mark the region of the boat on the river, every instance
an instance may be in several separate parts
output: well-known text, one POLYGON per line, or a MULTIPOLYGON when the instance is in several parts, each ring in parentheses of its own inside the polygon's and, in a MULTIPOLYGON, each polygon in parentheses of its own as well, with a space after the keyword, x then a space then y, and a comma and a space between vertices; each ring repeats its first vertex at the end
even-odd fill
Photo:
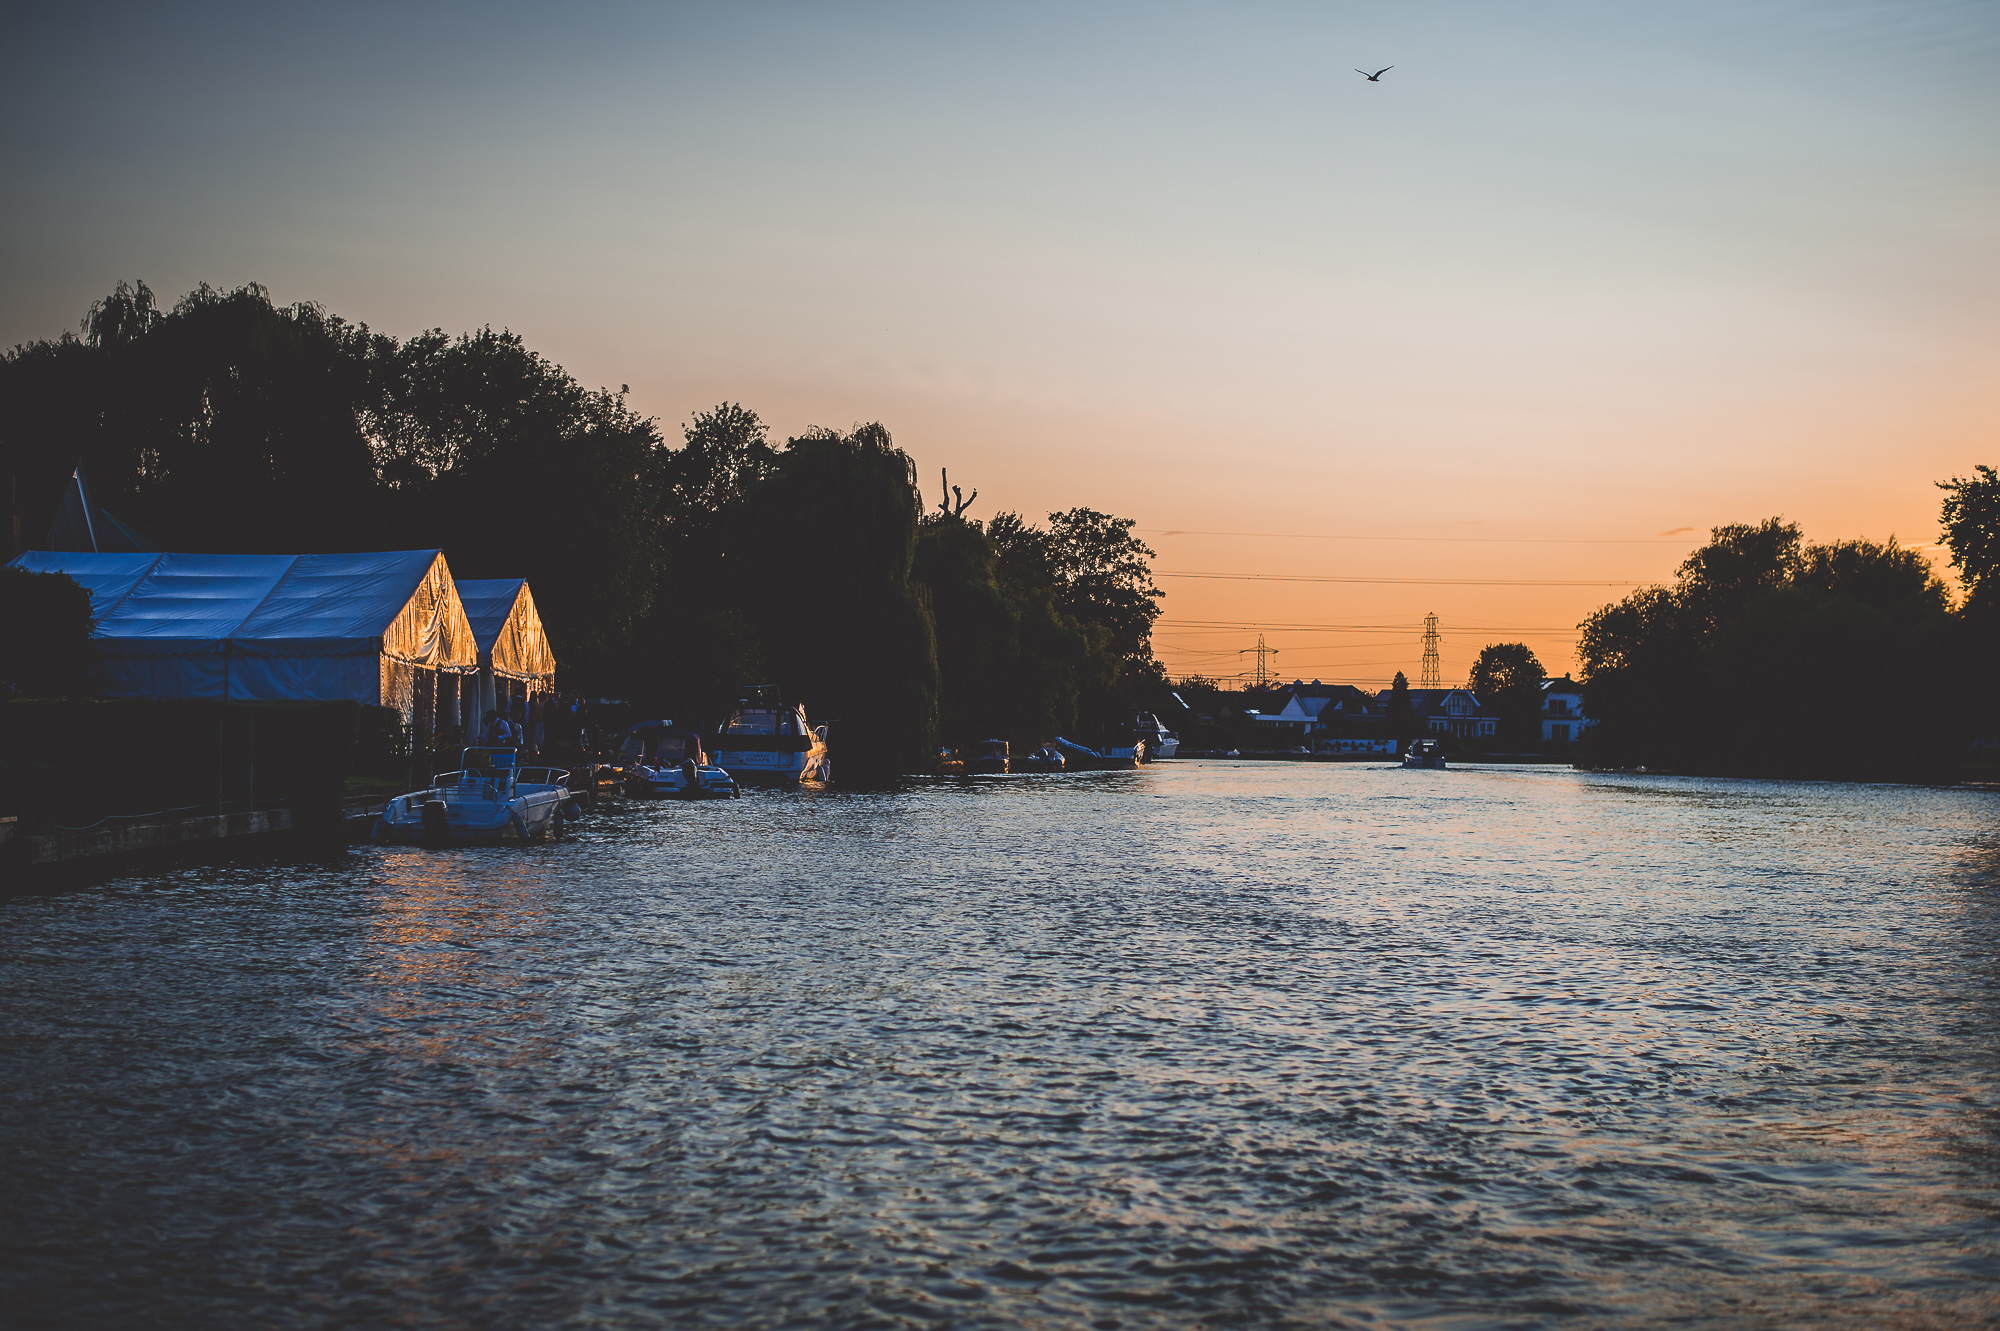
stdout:
POLYGON ((714 762, 736 780, 791 783, 804 779, 827 780, 832 774, 825 727, 813 728, 802 705, 786 705, 775 686, 753 685, 747 687, 714 736, 714 762))
POLYGON ((969 753, 963 757, 963 770, 968 774, 1001 774, 1010 771, 1009 747, 1007 741, 1000 739, 988 739, 975 744, 969 753))
POLYGON ((1011 757, 1008 741, 1000 739, 986 739, 963 749, 945 748, 940 750, 938 769, 940 774, 953 776, 1005 774, 1014 771, 1029 770, 1011 757))
POLYGON ((1133 767, 1137 760, 1132 747, 1120 748, 1095 749, 1058 736, 1048 746, 1063 755, 1065 771, 1096 770, 1121 770, 1133 767))
POLYGON ((434 776, 427 788, 391 799, 376 823, 371 837, 377 841, 433 845, 522 843, 544 839, 560 832, 565 819, 566 770, 548 767, 520 767, 518 749, 510 747, 473 747, 462 750, 462 769, 434 776))
POLYGON ((631 728, 620 752, 624 760, 625 788, 628 794, 680 799, 735 798, 741 794, 737 783, 727 770, 710 762, 697 731, 676 726, 672 720, 644 722, 631 728))
POLYGON ((1067 762, 1063 753, 1051 745, 1045 745, 1027 754, 1009 759, 1013 771, 1020 772, 1060 772, 1066 770, 1067 762))
POLYGON ((1446 765, 1442 743, 1434 739, 1420 739, 1413 741, 1402 757, 1401 765, 1406 768, 1444 769, 1446 765))
POLYGON ((1143 742, 1149 755, 1157 759, 1169 759, 1176 756, 1179 740, 1177 733, 1167 729, 1153 712, 1141 711, 1135 716, 1135 736, 1143 742))

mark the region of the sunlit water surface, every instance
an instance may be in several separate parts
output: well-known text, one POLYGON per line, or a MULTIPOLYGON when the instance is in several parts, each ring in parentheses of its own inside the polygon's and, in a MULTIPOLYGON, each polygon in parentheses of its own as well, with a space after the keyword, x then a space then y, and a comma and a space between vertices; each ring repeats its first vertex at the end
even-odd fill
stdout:
POLYGON ((1972 791, 1603 777, 1545 768, 1448 771, 1211 762, 1116 774, 920 783, 889 793, 765 792, 734 803, 641 806, 531 850, 358 849, 331 862, 194 868, 0 903, 0 1322, 71 1327, 466 1326, 1968 1326, 1999 1321, 2000 795, 1972 791))

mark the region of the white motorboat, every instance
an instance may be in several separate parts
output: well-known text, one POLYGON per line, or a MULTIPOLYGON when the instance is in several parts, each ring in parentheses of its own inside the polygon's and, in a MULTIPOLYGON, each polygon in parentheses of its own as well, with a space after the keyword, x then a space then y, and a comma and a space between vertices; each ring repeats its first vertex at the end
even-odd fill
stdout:
POLYGON ((1150 757, 1156 759, 1173 758, 1177 753, 1179 741, 1177 733, 1168 730, 1152 712, 1141 711, 1136 715, 1134 731, 1136 739, 1143 742, 1150 757))
POLYGON ((1401 765, 1406 768, 1444 769, 1446 765, 1443 747, 1440 741, 1433 739, 1419 739, 1412 742, 1402 758, 1401 765))
POLYGON ((741 794, 737 783, 725 769, 711 763, 703 749, 700 735, 692 729, 677 728, 672 720, 643 722, 631 729, 622 748, 627 793, 680 799, 735 798, 741 794))
POLYGON ((518 749, 478 747, 463 750, 461 770, 437 775, 426 789, 405 794, 389 802, 373 829, 373 840, 432 845, 522 843, 544 839, 560 831, 565 820, 565 770, 546 767, 518 767, 518 749))
POLYGON ((784 704, 775 686, 749 685, 713 738, 715 763, 738 781, 796 782, 802 779, 829 780, 831 769, 824 727, 812 728, 803 706, 784 704))

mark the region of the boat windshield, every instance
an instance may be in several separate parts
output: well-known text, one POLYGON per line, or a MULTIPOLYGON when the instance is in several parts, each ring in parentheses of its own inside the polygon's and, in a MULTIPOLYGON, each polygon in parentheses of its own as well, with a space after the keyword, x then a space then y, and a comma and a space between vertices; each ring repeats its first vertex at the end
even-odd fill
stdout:
POLYGON ((688 736, 668 734, 648 741, 650 765, 665 766, 678 765, 689 757, 688 736))
POLYGON ((637 763, 649 766, 674 766, 691 758, 700 763, 703 757, 698 739, 685 732, 668 732, 654 731, 649 733, 635 733, 629 736, 622 751, 637 763))
POLYGON ((518 751, 512 748, 466 748, 462 755, 463 768, 457 784, 463 787, 490 782, 495 790, 504 792, 512 787, 516 778, 518 751))
POLYGON ((731 715, 726 728, 728 734, 773 735, 778 734, 779 711, 759 708, 741 708, 731 715))

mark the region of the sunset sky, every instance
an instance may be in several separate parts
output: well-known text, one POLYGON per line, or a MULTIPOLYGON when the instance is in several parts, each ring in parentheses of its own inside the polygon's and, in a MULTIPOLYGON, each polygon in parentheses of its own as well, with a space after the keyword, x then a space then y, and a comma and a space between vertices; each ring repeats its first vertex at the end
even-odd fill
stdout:
POLYGON ((916 459, 933 502, 939 466, 980 497, 970 516, 1086 505, 1137 519, 1169 595, 1157 645, 1171 671, 1233 674, 1261 630, 1286 676, 1373 683, 1417 669, 1419 620, 1440 614, 1448 683, 1487 641, 1527 640, 1556 674, 1570 666, 1576 621, 1636 582, 1663 580, 1710 525, 1785 515, 1812 536, 1937 540, 1938 481, 2000 456, 2000 5, 1944 2, 1487 3, 450 5, 48 7, 14 16, 0 58, 7 206, 0 219, 0 343, 58 334, 119 279, 143 279, 161 296, 252 281, 392 334, 507 326, 590 385, 620 386, 667 430, 725 398, 754 407, 780 434, 879 418, 916 459))

